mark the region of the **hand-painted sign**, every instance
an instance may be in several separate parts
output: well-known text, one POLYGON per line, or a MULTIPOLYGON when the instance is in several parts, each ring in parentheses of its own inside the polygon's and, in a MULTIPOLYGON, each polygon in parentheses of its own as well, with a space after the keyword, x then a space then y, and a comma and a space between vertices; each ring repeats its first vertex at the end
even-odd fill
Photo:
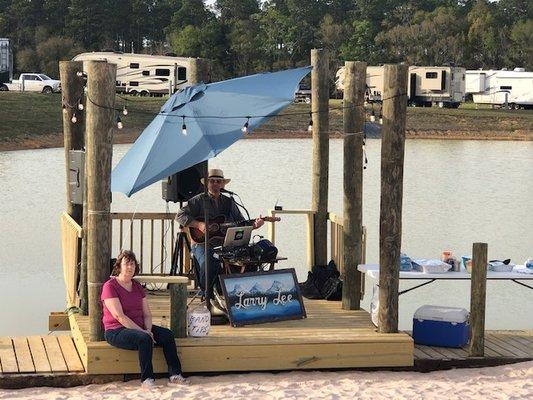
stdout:
POLYGON ((296 277, 295 270, 291 268, 265 272, 225 275, 220 275, 220 279, 223 290, 230 323, 234 326, 240 326, 248 324, 254 324, 284 320, 305 318, 306 314, 296 277))

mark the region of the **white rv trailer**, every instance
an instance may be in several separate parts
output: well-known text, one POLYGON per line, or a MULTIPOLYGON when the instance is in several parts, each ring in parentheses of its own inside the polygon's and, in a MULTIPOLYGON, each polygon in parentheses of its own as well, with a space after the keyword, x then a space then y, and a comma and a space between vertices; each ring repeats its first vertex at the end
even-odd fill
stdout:
MULTIPOLYGON (((442 107, 458 107, 460 103, 464 101, 465 91, 465 69, 460 67, 452 67, 448 66, 436 67, 410 66, 408 72, 408 96, 410 105, 422 105, 427 106, 433 104, 442 107)), ((366 86, 367 85, 366 98, 368 102, 381 101, 382 97, 384 82, 384 66, 367 66, 366 86)), ((338 70, 336 84, 338 90, 343 90, 344 72, 344 66, 338 70)))
POLYGON ((533 108, 533 72, 527 72, 522 68, 516 68, 512 71, 502 70, 470 70, 466 71, 466 94, 472 94, 473 102, 479 104, 503 105, 507 104, 511 108, 533 108))
POLYGON ((167 94, 171 91, 173 93, 182 87, 189 86, 188 81, 188 70, 190 63, 190 59, 185 57, 180 57, 153 55, 113 52, 91 52, 80 54, 74 57, 72 61, 81 61, 100 60, 109 62, 117 65, 116 87, 118 92, 126 93, 145 96, 157 94, 167 94))
POLYGON ((13 58, 10 44, 10 40, 7 38, 0 38, 0 88, 3 83, 10 82, 13 77, 13 58))

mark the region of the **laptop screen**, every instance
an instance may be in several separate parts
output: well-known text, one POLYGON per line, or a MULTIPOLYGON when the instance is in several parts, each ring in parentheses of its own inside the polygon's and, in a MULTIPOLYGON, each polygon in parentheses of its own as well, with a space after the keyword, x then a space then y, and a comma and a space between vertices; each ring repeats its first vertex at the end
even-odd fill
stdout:
POLYGON ((248 245, 250 241, 253 228, 252 226, 243 226, 241 227, 232 227, 227 229, 223 245, 224 248, 229 248, 243 246, 248 245))

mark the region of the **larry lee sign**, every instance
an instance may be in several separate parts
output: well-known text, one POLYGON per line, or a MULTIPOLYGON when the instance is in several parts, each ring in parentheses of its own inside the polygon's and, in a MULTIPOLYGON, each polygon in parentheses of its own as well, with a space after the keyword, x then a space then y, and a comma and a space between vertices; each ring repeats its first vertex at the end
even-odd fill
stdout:
POLYGON ((223 289, 230 321, 233 326, 238 326, 293 319, 299 319, 307 317, 297 281, 295 270, 291 268, 273 271, 252 273, 225 275, 220 276, 221 284, 223 289))

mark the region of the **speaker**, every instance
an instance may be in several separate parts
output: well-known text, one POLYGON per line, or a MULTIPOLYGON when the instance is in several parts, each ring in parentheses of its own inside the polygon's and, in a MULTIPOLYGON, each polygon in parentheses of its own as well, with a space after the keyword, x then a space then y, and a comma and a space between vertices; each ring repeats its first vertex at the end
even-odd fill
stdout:
POLYGON ((162 198, 168 202, 183 202, 188 200, 198 194, 204 191, 203 185, 201 183, 200 179, 204 177, 207 172, 207 161, 204 161, 168 177, 166 180, 162 181, 162 198))

